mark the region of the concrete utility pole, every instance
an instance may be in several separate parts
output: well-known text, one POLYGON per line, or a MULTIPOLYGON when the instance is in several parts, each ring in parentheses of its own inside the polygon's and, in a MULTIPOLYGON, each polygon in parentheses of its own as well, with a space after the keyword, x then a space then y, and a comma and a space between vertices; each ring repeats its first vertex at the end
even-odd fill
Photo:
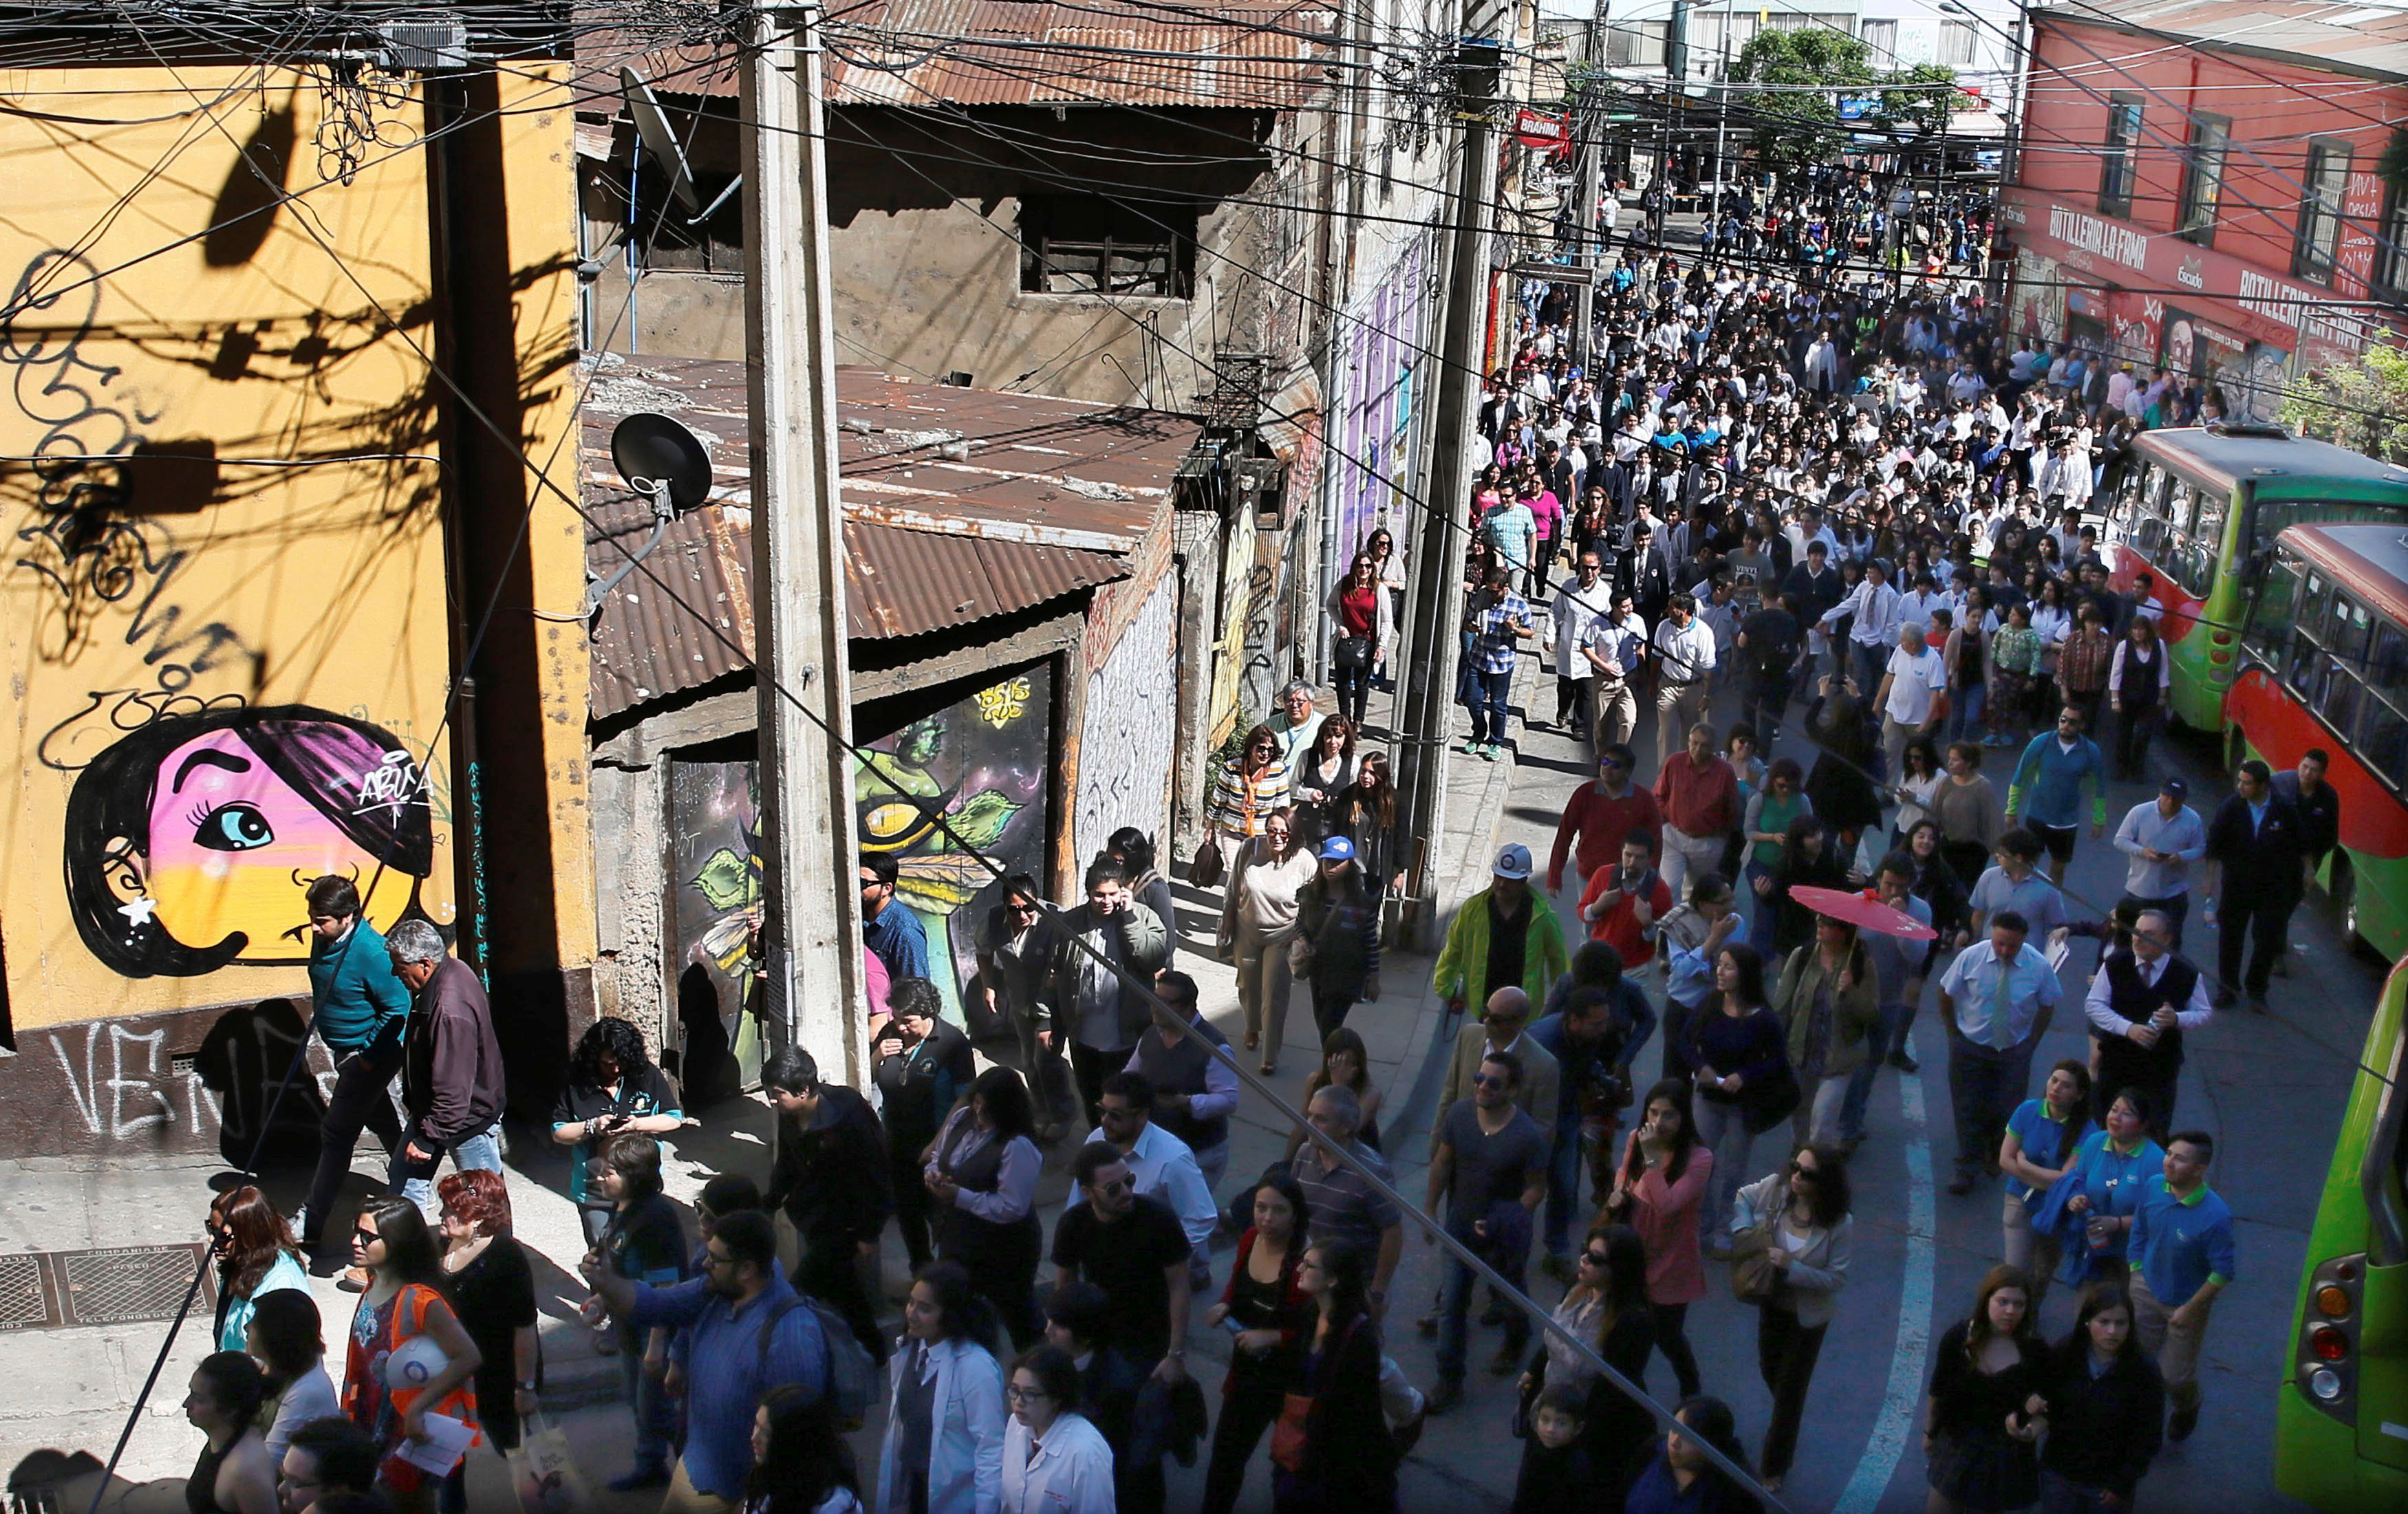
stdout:
POLYGON ((744 178, 749 399, 751 415, 755 650, 765 898, 762 924, 769 1036, 801 1043, 829 1079, 865 1087, 869 1072, 857 1005, 860 948, 850 724, 830 272, 827 254, 822 58, 810 35, 821 10, 812 5, 749 12, 741 79, 741 168, 744 178))
POLYGON ((1575 107, 1582 139, 1579 181, 1579 265, 1584 275, 1576 290, 1574 350, 1584 367, 1593 367, 1592 341, 1594 296, 1602 261, 1598 230, 1604 142, 1602 89, 1604 46, 1609 0, 1598 0, 1588 32, 1587 72, 1575 107))
MULTIPOLYGON (((1407 630, 1409 652, 1398 782, 1413 836, 1425 849, 1414 892, 1428 905, 1419 921, 1425 936, 1435 930, 1434 868, 1443 823, 1444 774, 1459 649, 1458 635, 1469 480, 1465 441, 1475 423, 1472 382, 1491 279, 1488 221, 1498 164, 1488 112, 1498 86, 1502 50, 1493 38, 1466 35, 1459 52, 1457 111, 1463 129, 1462 152, 1451 215, 1450 253, 1433 419, 1433 458, 1419 536, 1412 559, 1414 577, 1407 630)), ((1467 7, 1467 33, 1474 22, 1476 1, 1467 7)))

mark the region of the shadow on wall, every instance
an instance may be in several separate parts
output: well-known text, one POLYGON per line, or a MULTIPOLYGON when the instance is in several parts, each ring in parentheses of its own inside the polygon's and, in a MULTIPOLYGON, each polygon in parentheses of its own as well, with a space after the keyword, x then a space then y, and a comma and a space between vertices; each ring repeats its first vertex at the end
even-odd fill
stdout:
POLYGON ((314 1164, 325 1107, 310 1059, 307 1028, 297 1006, 288 998, 273 998, 249 1007, 233 1007, 218 1018, 194 1054, 194 1072, 220 1104, 219 1149, 223 1159, 237 1169, 249 1163, 255 1147, 261 1169, 314 1164), (292 1080, 278 1095, 289 1070, 292 1080))
POLYGON ((690 1112, 700 1109, 736 1094, 740 1085, 740 1070, 722 1013, 719 986, 703 964, 690 964, 679 977, 677 991, 678 1016, 681 1031, 676 1073, 684 1106, 690 1112))
POLYGON ((263 118, 243 147, 217 197, 202 249, 205 264, 212 269, 237 266, 251 261, 263 248, 276 220, 275 210, 284 198, 296 142, 296 121, 291 104, 263 118))

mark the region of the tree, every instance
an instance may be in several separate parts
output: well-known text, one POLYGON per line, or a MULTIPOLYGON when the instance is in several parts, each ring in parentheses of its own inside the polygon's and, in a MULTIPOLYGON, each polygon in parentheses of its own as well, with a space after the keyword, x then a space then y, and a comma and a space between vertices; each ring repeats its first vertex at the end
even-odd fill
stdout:
POLYGON ((1751 141, 1761 165, 1786 178, 1794 178, 1814 164, 1836 161, 1845 144, 1838 97, 1843 92, 1871 86, 1876 80, 1866 44, 1836 31, 1819 27, 1789 32, 1760 31, 1746 43, 1731 69, 1732 82, 1779 87, 1748 93, 1747 107, 1755 121, 1751 141))
POLYGON ((1876 117, 1881 123, 1911 133, 1918 138, 1944 132, 1956 101, 1961 98, 1955 69, 1943 64, 1925 64, 1890 74, 1881 80, 1882 92, 1877 97, 1876 117))
POLYGON ((2279 407, 2278 419, 2307 436, 2319 437, 2360 453, 2395 464, 2408 464, 2408 351, 2391 345, 2371 346, 2358 358, 2321 368, 2297 380, 2279 407))

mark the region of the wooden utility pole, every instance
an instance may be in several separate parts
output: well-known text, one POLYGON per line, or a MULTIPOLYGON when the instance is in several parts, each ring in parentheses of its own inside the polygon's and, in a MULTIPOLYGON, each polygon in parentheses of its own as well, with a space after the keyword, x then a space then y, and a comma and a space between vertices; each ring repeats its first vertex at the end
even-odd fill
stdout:
POLYGON ((866 1088, 869 1074, 859 1007, 860 934, 850 721, 830 272, 827 248, 822 57, 810 32, 821 17, 817 4, 748 12, 741 81, 741 167, 744 178, 748 390, 751 414, 755 650, 765 901, 762 924, 769 1036, 798 1042, 813 1054, 824 1078, 866 1088))
POLYGON ((1440 859, 1446 757, 1458 659, 1458 637, 1469 480, 1465 441, 1476 420, 1472 387, 1492 279, 1487 231, 1497 164, 1489 112, 1498 85, 1502 52, 1495 40, 1467 35, 1459 54, 1457 112, 1463 129, 1462 152, 1449 224, 1453 227, 1432 421, 1433 454, 1420 532, 1412 561, 1414 576, 1408 623, 1410 678, 1405 684, 1399 786, 1412 836, 1423 842, 1423 867, 1414 888, 1426 904, 1420 921, 1425 934, 1436 928, 1435 873, 1440 859))

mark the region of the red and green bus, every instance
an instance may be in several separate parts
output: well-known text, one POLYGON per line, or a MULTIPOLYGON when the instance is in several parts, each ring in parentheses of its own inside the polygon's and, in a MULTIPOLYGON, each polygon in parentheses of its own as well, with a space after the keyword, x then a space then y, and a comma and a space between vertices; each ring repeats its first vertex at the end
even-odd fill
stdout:
POLYGON ((2408 525, 2408 471, 2325 442, 2291 436, 2275 425, 2236 425, 2145 431, 2135 439, 2133 465, 2110 509, 2107 555, 2114 588, 2128 594, 2142 571, 2155 576, 2155 596, 2165 609, 2159 624, 2172 653, 2172 715, 2195 730, 2221 730, 2226 694, 2236 677, 2239 634, 2278 534, 2286 527, 2317 521, 2398 520, 2408 525))
POLYGON ((2321 880, 2331 897, 2345 901, 2348 929, 2392 961, 2408 953, 2408 520, 2386 523, 2295 525, 2282 531, 2261 570, 2223 710, 2231 762, 2253 754, 2278 769, 2293 766, 2311 748, 2325 751, 2341 804, 2341 843, 2322 864, 2321 880))
POLYGON ((2408 960, 2392 972, 2375 1008, 2315 1215, 2295 1304, 2293 1340, 2276 1405, 2275 1482, 2282 1492, 2329 1514, 2393 1514, 2408 1506, 2408 1035, 2403 1035, 2403 1012, 2408 1012, 2408 960))

